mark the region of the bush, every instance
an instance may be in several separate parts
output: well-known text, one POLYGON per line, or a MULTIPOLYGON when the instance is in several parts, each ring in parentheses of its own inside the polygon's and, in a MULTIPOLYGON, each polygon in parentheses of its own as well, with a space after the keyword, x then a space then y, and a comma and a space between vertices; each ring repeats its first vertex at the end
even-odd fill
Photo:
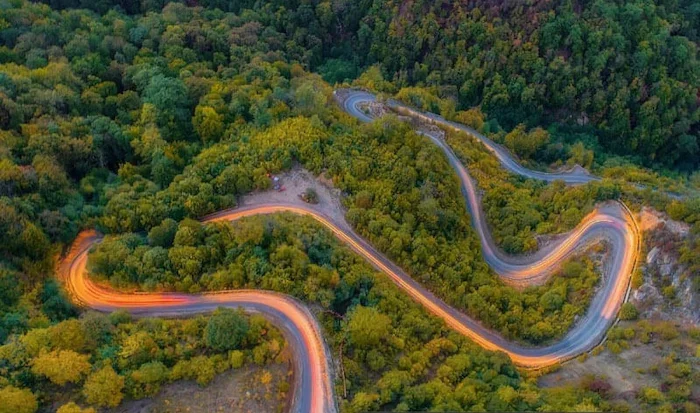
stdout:
POLYGON ((623 304, 620 310, 619 315, 620 319, 625 321, 632 320, 636 320, 639 314, 637 308, 631 303, 628 302, 623 304))
POLYGON ((21 389, 11 386, 7 386, 7 387, 0 389, 0 413, 34 413, 38 408, 37 398, 32 394, 32 392, 26 389, 21 389))
POLYGON ((318 195, 315 189, 310 187, 308 187, 301 196, 303 201, 312 204, 316 204, 319 202, 318 195))
POLYGON ((649 387, 644 387, 638 392, 638 397, 643 401, 648 404, 657 404, 661 403, 664 399, 664 395, 657 389, 649 387))
POLYGON ((659 334, 663 340, 668 341, 672 340, 678 337, 680 333, 677 328, 673 323, 669 322, 662 322, 655 326, 654 330, 659 334))
POLYGON ((70 403, 65 404, 59 408, 56 412, 57 413, 95 413, 95 409, 91 408, 86 408, 84 409, 80 407, 80 406, 73 402, 68 402, 70 403))
POLYGON ((108 365, 89 376, 83 388, 83 393, 87 401, 91 404, 104 407, 116 407, 121 401, 123 397, 122 391, 124 387, 124 378, 116 373, 110 365, 108 365))
POLYGON ((232 368, 236 369, 242 367, 244 363, 244 353, 238 350, 235 350, 230 352, 229 357, 229 361, 231 365, 231 369, 232 368))
POLYGON ((669 300, 670 300, 674 299, 676 295, 676 291, 674 285, 670 285, 662 288, 662 293, 665 298, 669 300))
POLYGON ((236 311, 224 308, 219 308, 210 318, 204 333, 205 337, 206 345, 210 348, 221 351, 232 350, 239 348, 249 329, 249 323, 242 311, 236 311))

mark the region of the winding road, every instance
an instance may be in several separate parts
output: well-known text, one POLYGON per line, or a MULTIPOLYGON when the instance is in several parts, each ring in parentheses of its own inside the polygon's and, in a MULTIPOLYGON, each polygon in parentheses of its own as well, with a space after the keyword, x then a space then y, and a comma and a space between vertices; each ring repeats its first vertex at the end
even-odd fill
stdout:
MULTIPOLYGON (((494 271, 508 283, 524 286, 543 283, 567 257, 593 243, 605 239, 611 243, 610 259, 606 264, 601 287, 593 299, 585 317, 576 324, 563 339, 549 346, 534 348, 507 341, 496 333, 483 327, 476 321, 458 312, 454 319, 435 310, 424 300, 414 297, 434 313, 445 319, 448 325, 468 336, 486 348, 507 352, 514 362, 525 367, 536 368, 567 360, 593 348, 603 339, 625 298, 637 257, 640 239, 638 227, 631 213, 621 202, 610 202, 600 205, 583 219, 579 225, 558 242, 527 256, 509 256, 497 247, 494 243, 481 207, 480 199, 473 180, 452 149, 438 136, 429 133, 419 132, 442 150, 459 178, 461 188, 472 223, 479 237, 484 258, 494 271)), ((578 169, 557 173, 547 173, 529 170, 521 166, 506 149, 470 128, 447 120, 437 115, 418 111, 390 99, 387 106, 396 111, 445 128, 450 128, 467 133, 479 140, 496 156, 504 167, 510 171, 531 178, 549 181, 560 180, 571 186, 600 179, 578 169)), ((374 120, 359 107, 376 101, 376 97, 368 92, 345 89, 343 97, 338 99, 345 111, 362 121, 367 122, 374 120)), ((428 298, 431 303, 448 308, 453 316, 456 311, 437 298, 428 298)))
MULTIPOLYGON (((563 172, 551 173, 537 171, 528 169, 519 164, 512 156, 506 148, 468 126, 447 120, 436 114, 419 111, 390 98, 385 104, 390 108, 399 113, 417 118, 425 122, 434 124, 444 128, 448 128, 471 135, 480 141, 499 161, 504 168, 512 173, 534 179, 550 182, 560 180, 568 184, 582 184, 601 179, 590 174, 582 168, 563 172)), ((377 102, 376 96, 367 92, 355 90, 341 90, 349 95, 343 100, 343 108, 349 113, 364 122, 369 122, 374 119, 361 110, 359 106, 365 103, 377 102)), ((441 148, 450 152, 450 149, 441 148)))
MULTIPOLYGON (((69 252, 59 266, 59 276, 63 280, 70 295, 81 305, 103 312, 110 312, 122 309, 139 316, 181 316, 211 312, 220 307, 240 308, 252 313, 261 313, 273 322, 281 330, 293 353, 294 367, 294 384, 290 409, 295 412, 333 412, 337 411, 332 389, 332 377, 329 366, 330 356, 323 340, 320 327, 307 307, 290 296, 262 290, 240 290, 206 294, 152 293, 122 293, 96 284, 86 275, 88 251, 101 240, 101 235, 93 231, 84 231, 75 240, 69 252)), ((214 218, 203 222, 219 220, 214 218)))
MULTIPOLYGON (((610 203, 599 206, 557 244, 526 257, 507 256, 494 245, 482 212, 477 192, 467 171, 449 147, 439 137, 425 134, 444 151, 460 180, 463 194, 482 245, 484 257, 492 268, 507 281, 525 285, 541 282, 553 273, 567 256, 604 237, 611 243, 611 251, 600 290, 595 296, 587 313, 562 340, 545 347, 527 347, 507 340, 444 302, 418 283, 361 237, 343 220, 330 218, 310 205, 292 202, 254 204, 213 214, 204 218, 202 222, 233 221, 253 215, 287 212, 312 217, 375 267, 386 274, 403 290, 433 314, 441 318, 451 327, 486 348, 507 353, 515 363, 528 368, 543 367, 572 358, 596 346, 603 338, 624 300, 636 259, 639 235, 633 216, 620 204, 610 203)), ((59 272, 73 298, 87 307, 106 312, 123 309, 139 315, 158 316, 179 316, 211 311, 220 306, 235 307, 264 314, 281 328, 294 353, 295 371, 292 410, 300 412, 332 412, 337 410, 332 390, 331 359, 322 337, 318 323, 306 307, 291 297, 266 291, 248 290, 195 295, 171 293, 122 293, 94 284, 86 274, 88 250, 101 239, 99 234, 89 231, 81 234, 60 264, 59 272)), ((573 171, 560 174, 548 174, 524 169, 502 148, 493 142, 481 139, 507 169, 537 179, 553 180, 560 179, 569 184, 580 184, 597 178, 581 172, 573 171)), ((372 121, 357 105, 375 100, 374 95, 351 90, 343 102, 344 109, 362 121, 372 121)), ((411 110, 397 103, 391 103, 399 111, 411 110)), ((440 126, 463 127, 456 124, 446 123, 440 126)), ((416 111, 415 116, 429 116, 416 111)), ((431 119, 435 123, 448 121, 431 119)))

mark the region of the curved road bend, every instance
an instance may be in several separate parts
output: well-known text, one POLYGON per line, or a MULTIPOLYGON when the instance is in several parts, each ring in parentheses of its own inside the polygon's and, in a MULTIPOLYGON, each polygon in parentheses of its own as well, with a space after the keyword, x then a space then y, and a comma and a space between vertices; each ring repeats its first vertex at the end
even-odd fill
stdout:
POLYGON ((209 312, 221 307, 241 308, 248 312, 263 314, 281 329, 293 352, 294 366, 294 378, 291 408, 292 412, 313 412, 324 413, 337 411, 333 394, 328 354, 321 333, 321 329, 313 316, 305 306, 289 296, 261 290, 240 290, 209 294, 194 295, 173 293, 122 293, 99 286, 93 283, 85 273, 89 249, 101 240, 101 236, 93 231, 87 231, 80 234, 72 246, 70 251, 59 267, 59 273, 72 297, 85 306, 104 312, 110 312, 121 309, 126 310, 133 314, 144 316, 181 316, 209 312))
MULTIPOLYGON (((535 179, 551 182, 557 180, 561 180, 568 184, 583 184, 600 178, 589 174, 583 168, 562 172, 550 173, 531 170, 524 167, 515 160, 507 149, 470 127, 447 120, 436 114, 416 110, 390 98, 387 102, 387 106, 400 113, 409 115, 439 126, 450 128, 456 131, 467 133, 482 142, 486 148, 494 154, 504 168, 515 174, 535 179)), ((343 103, 344 109, 349 113, 364 122, 369 122, 374 119, 358 109, 358 104, 377 101, 375 95, 362 91, 350 90, 348 96, 343 103)))
MULTIPOLYGON (((492 152, 506 170, 518 175, 549 182, 560 180, 571 185, 582 184, 602 179, 599 177, 591 174, 582 167, 577 167, 567 171, 549 173, 527 169, 521 165, 510 153, 507 149, 474 129, 468 126, 447 120, 443 117, 434 113, 419 111, 393 99, 388 99, 386 105, 399 113, 420 119, 420 120, 457 131, 466 133, 479 140, 488 150, 492 152)), ((357 105, 364 102, 371 102, 376 101, 376 96, 367 92, 356 90, 347 90, 350 94, 343 104, 345 110, 363 122, 369 122, 374 119, 358 109, 357 105)), ((661 191, 671 199, 679 200, 694 196, 698 196, 698 192, 691 189, 688 194, 665 191, 661 191)), ((644 184, 628 182, 638 189, 644 189, 648 187, 644 184)))
MULTIPOLYGON (((626 231, 628 227, 624 220, 600 221, 592 221, 581 225, 583 234, 604 230, 610 233, 606 236, 622 248, 615 248, 610 266, 612 282, 605 282, 605 286, 593 300, 587 316, 576 325, 561 341, 545 347, 527 347, 507 340, 495 332, 483 326, 479 322, 448 305, 412 278, 398 266, 379 252, 360 236, 345 222, 338 222, 316 210, 313 206, 287 203, 268 203, 257 205, 250 205, 213 214, 206 218, 205 222, 226 221, 234 221, 248 216, 286 212, 309 216, 330 230, 338 239, 346 244, 380 271, 385 273, 402 289, 432 313, 445 321, 447 325, 476 342, 486 349, 506 352, 515 363, 525 367, 539 368, 572 358, 592 348, 601 341, 609 325, 614 319, 625 294, 630 271, 634 261, 634 249, 625 249, 625 245, 635 245, 632 233, 626 231)), ((592 242, 593 237, 584 236, 579 240, 569 243, 563 243, 561 248, 565 254, 581 247, 582 242, 592 242)), ((555 261, 544 266, 556 265, 555 261)), ((527 271, 529 267, 525 265, 523 271, 527 271)))
MULTIPOLYGON (((509 256, 499 249, 494 243, 481 207, 477 190, 469 173, 449 146, 440 138, 432 134, 423 133, 445 153, 451 165, 458 175, 462 192, 475 229, 481 242, 483 255, 488 264, 507 282, 518 285, 529 285, 541 283, 557 269, 564 259, 584 246, 605 237, 611 244, 611 260, 606 266, 601 289, 594 297, 585 317, 560 341, 548 347, 536 348, 526 348, 507 342, 503 338, 489 330, 480 331, 478 337, 465 333, 487 348, 493 348, 492 344, 498 344, 495 348, 507 352, 516 363, 530 367, 540 367, 571 358, 592 348, 600 342, 611 324, 624 300, 636 259, 639 234, 633 217, 619 202, 600 205, 591 213, 572 231, 556 243, 529 256, 509 256)), ((599 179, 584 172, 575 170, 559 173, 544 173, 527 169, 518 164, 504 148, 466 126, 447 121, 436 115, 416 111, 392 100, 390 107, 442 126, 446 126, 469 133, 484 143, 487 148, 493 152, 506 169, 530 178, 541 179, 548 181, 561 180, 570 185, 580 184, 599 179)), ((375 95, 362 91, 347 91, 342 108, 363 122, 369 122, 374 119, 358 108, 360 104, 376 101, 375 95)), ((471 318, 469 323, 476 324, 471 318)))
MULTIPOLYGON (((488 264, 507 282, 518 285, 530 285, 544 282, 565 258, 576 250, 573 246, 589 243, 600 237, 609 238, 616 250, 625 249, 624 237, 633 237, 631 242, 636 242, 637 234, 630 215, 619 203, 609 203, 600 205, 561 241, 526 256, 511 256, 506 254, 495 245, 482 210, 477 188, 467 170, 446 142, 434 134, 419 132, 442 150, 459 178, 461 188, 472 222, 481 242, 484 257, 488 264), (616 227, 625 230, 609 231, 616 227)), ((561 173, 547 173, 532 171, 521 166, 510 155, 506 149, 466 127, 455 123, 442 120, 437 124, 458 125, 460 130, 470 133, 485 144, 497 157, 506 168, 533 179, 561 180, 570 185, 575 185, 599 179, 584 172, 575 170, 561 173)), ((345 110, 362 121, 368 122, 374 120, 357 107, 361 104, 375 101, 375 95, 362 91, 350 91, 343 104, 345 110)), ((427 119, 443 119, 436 115, 431 114, 427 115, 409 108, 412 116, 423 116, 427 119)), ((391 107, 406 107, 394 102, 391 107)))
MULTIPOLYGON (((630 217, 614 206, 605 206, 592 213, 554 249, 528 262, 512 258, 508 261, 492 244, 482 214, 472 214, 489 264, 505 278, 531 284, 551 273, 561 260, 582 246, 604 235, 613 243, 612 261, 601 292, 595 297, 585 318, 559 342, 541 348, 526 347, 508 341, 496 333, 482 326, 475 320, 454 309, 425 289, 353 231, 346 222, 336 222, 310 207, 289 203, 257 205, 219 212, 205 218, 203 222, 230 221, 253 215, 289 212, 313 217, 378 269, 384 272, 413 298, 453 328, 488 349, 504 351, 518 364, 527 367, 542 367, 569 359, 594 347, 603 337, 621 305, 635 259, 637 235, 630 223, 630 217)), ((59 272, 72 296, 86 306, 105 312, 124 309, 138 315, 161 316, 178 316, 211 311, 219 306, 240 307, 248 311, 261 313, 272 319, 283 331, 293 350, 295 359, 295 382, 292 406, 293 411, 329 412, 336 410, 331 382, 329 357, 318 324, 306 307, 288 296, 264 291, 248 290, 196 295, 169 293, 122 293, 98 286, 86 276, 88 250, 102 239, 96 232, 84 232, 76 240, 69 254, 62 262, 59 272)), ((431 137, 447 154, 459 175, 468 206, 480 212, 475 190, 468 174, 447 146, 438 139, 431 137)), ((355 107, 360 100, 345 109, 363 120, 371 120, 355 107)))

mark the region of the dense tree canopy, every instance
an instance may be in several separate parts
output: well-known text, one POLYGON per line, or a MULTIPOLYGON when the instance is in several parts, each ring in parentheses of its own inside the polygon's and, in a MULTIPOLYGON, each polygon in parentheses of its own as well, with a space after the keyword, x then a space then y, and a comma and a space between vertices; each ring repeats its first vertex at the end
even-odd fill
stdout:
MULTIPOLYGON (((245 9, 266 17, 263 22, 250 21, 232 32, 232 59, 241 57, 241 48, 256 42, 260 35, 275 39, 268 44, 281 45, 279 32, 288 34, 299 61, 321 72, 331 82, 357 77, 359 69, 378 64, 395 86, 433 86, 452 101, 449 108, 478 106, 509 129, 525 121, 531 128, 543 122, 590 126, 601 146, 618 153, 638 155, 638 159, 651 164, 673 165, 686 169, 697 168, 700 151, 697 95, 700 70, 697 55, 699 13, 692 0, 669 2, 638 0, 630 2, 591 1, 579 4, 564 1, 536 2, 526 5, 483 1, 442 3, 419 1, 408 4, 392 0, 368 0, 336 3, 320 0, 309 2, 269 2, 203 0, 198 5, 237 13, 245 9)), ((153 45, 148 24, 133 28, 130 40, 138 45, 170 47, 169 55, 182 67, 193 60, 192 48, 218 63, 227 57, 224 38, 208 39, 201 29, 168 28, 164 43, 153 45)), ((156 105, 156 118, 161 129, 186 117, 183 81, 157 73, 143 88, 145 101, 156 105)), ((84 7, 103 13, 115 5, 129 13, 158 12, 168 1, 105 0, 89 3, 76 0, 46 0, 53 8, 84 7)), ((72 40, 69 52, 79 73, 96 75, 115 70, 98 54, 92 52, 85 36, 72 40)), ((40 67, 52 58, 45 45, 23 45, 27 67, 40 67)), ((170 23, 184 23, 193 12, 168 5, 170 23)), ((84 97, 100 103, 111 84, 95 87, 84 97)), ((5 113, 6 124, 12 119, 13 107, 8 104, 5 113)), ((450 110, 425 102, 430 110, 450 110)), ((368 82, 378 90, 385 89, 380 82, 368 82)), ((121 55, 131 57, 137 49, 131 48, 121 55)), ((169 129, 176 133, 186 133, 187 129, 169 129)), ((199 112, 200 117, 209 110, 204 107, 199 112)), ((208 117, 216 125, 216 116, 208 117)))
MULTIPOLYGON (((610 407, 597 393, 571 388, 543 391, 522 377, 504 355, 487 352, 443 326, 313 222, 284 215, 202 227, 195 219, 236 204, 238 196, 270 187, 269 175, 299 164, 330 179, 342 193, 348 221, 354 228, 436 294, 509 338, 540 344, 562 335, 585 310, 598 279, 596 261, 578 258, 563 265, 560 275, 544 286, 520 291, 501 284, 482 259, 454 174, 441 152, 394 117, 362 127, 335 106, 329 81, 357 78, 355 84, 398 97, 412 105, 462 121, 503 143, 530 165, 594 165, 601 157, 590 148, 638 154, 637 160, 689 169, 697 167, 697 12, 688 1, 660 4, 648 2, 537 3, 529 7, 481 2, 438 4, 362 0, 357 2, 201 1, 197 6, 166 1, 50 0, 48 5, 14 0, 3 5, 0 20, 0 389, 0 412, 32 411, 62 403, 62 411, 78 411, 78 405, 110 406, 155 394, 163 383, 186 378, 205 385, 217 374, 251 361, 261 365, 276 360, 285 346, 281 335, 264 319, 222 309, 209 319, 132 321, 126 313, 79 315, 51 275, 54 257, 83 228, 96 227, 108 236, 90 255, 91 274, 118 287, 195 292, 233 288, 263 288, 291 294, 323 310, 319 316, 334 354, 342 355, 343 410, 587 410, 610 407), (71 389, 72 405, 56 389, 71 389)), ((656 183, 660 178, 625 161, 603 161, 604 181, 574 188, 530 182, 506 174, 489 154, 465 136, 449 134, 447 139, 471 170, 484 194, 484 208, 497 243, 510 253, 530 252, 538 245, 535 236, 569 230, 599 201, 623 197, 646 200, 694 226, 692 236, 678 248, 692 275, 698 269, 698 210, 696 200, 669 203, 664 197, 621 185, 615 178, 621 175, 633 182, 656 183)), ((660 402, 654 391, 643 391, 640 398, 649 403, 660 402)))
POLYGON ((242 313, 224 309, 218 309, 210 318, 204 332, 207 346, 216 350, 234 350, 240 347, 250 327, 246 318, 242 313))
MULTIPOLYGON (((74 402, 86 403, 98 407, 115 407, 125 398, 139 399, 154 395, 164 383, 182 378, 196 379, 202 385, 209 383, 215 374, 231 368, 240 368, 244 363, 253 362, 260 364, 273 362, 284 347, 284 338, 263 316, 251 316, 229 310, 218 310, 211 320, 201 316, 186 320, 142 319, 134 322, 127 313, 117 312, 109 316, 92 312, 84 313, 80 319, 70 319, 46 328, 35 328, 23 335, 15 336, 0 348, 0 371, 4 380, 0 387, 0 412, 37 411, 37 395, 42 395, 42 405, 56 400, 67 401, 62 391, 74 402), (218 342, 226 345, 214 346, 209 343, 211 325, 230 327, 232 319, 236 324, 233 329, 236 351, 228 352, 229 341, 218 335, 218 342), (247 329, 235 328, 243 324, 247 329)), ((63 409, 68 412, 81 411, 69 403, 63 409)), ((231 331, 220 331, 225 334, 231 331)))
POLYGON ((408 6, 392 1, 373 1, 356 34, 355 51, 370 50, 369 55, 357 54, 359 61, 381 63, 395 81, 439 87, 442 95, 455 99, 462 108, 480 104, 484 111, 509 128, 523 121, 532 126, 542 122, 559 121, 593 126, 603 147, 621 153, 633 153, 650 163, 658 162, 697 169, 698 141, 698 106, 695 98, 699 83, 697 8, 690 2, 659 3, 641 0, 630 2, 593 1, 578 5, 568 2, 541 2, 527 6, 505 3, 497 5, 482 1, 439 5, 428 2, 415 2, 408 6))

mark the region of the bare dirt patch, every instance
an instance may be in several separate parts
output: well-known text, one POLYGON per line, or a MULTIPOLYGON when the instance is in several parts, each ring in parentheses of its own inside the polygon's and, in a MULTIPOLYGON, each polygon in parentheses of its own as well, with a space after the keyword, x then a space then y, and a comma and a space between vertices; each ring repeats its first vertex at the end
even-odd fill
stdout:
POLYGON ((620 396, 645 386, 655 387, 659 385, 658 380, 651 376, 640 373, 640 369, 644 369, 661 362, 662 358, 653 348, 643 346, 634 348, 615 356, 610 351, 606 350, 596 356, 592 356, 581 362, 574 360, 564 365, 558 370, 540 378, 538 384, 543 387, 556 387, 564 385, 576 385, 586 376, 604 377, 612 387, 611 392, 612 397, 620 396))
POLYGON ((648 207, 643 207, 639 216, 640 226, 643 231, 648 231, 656 229, 660 226, 664 226, 668 230, 674 234, 681 236, 687 235, 689 231, 689 225, 682 222, 675 221, 671 219, 665 214, 648 207))
POLYGON ((222 412, 249 412, 253 413, 266 412, 272 413, 285 411, 287 407, 286 389, 291 381, 291 370, 288 363, 278 363, 262 367, 250 364, 239 369, 227 371, 219 375, 205 388, 192 381, 180 381, 163 386, 158 394, 151 398, 123 403, 120 407, 107 411, 111 413, 197 413, 222 412))
POLYGON ((345 223, 345 210, 342 204, 340 190, 333 187, 332 180, 323 175, 316 177, 310 172, 296 165, 289 171, 276 175, 279 179, 279 184, 285 190, 269 190, 254 192, 241 198, 241 205, 246 206, 274 203, 281 203, 303 205, 311 208, 317 211, 339 223, 345 223), (302 194, 309 188, 315 189, 319 202, 315 204, 308 204, 302 200, 302 194))

